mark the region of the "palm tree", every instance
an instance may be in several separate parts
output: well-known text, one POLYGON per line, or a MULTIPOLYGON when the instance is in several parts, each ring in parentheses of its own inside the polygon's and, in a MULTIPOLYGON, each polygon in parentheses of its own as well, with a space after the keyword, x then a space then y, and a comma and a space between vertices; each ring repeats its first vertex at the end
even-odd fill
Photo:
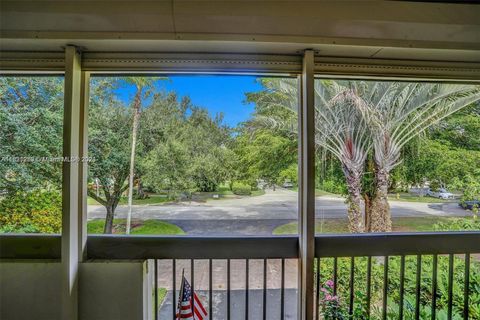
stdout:
MULTIPOLYGON (((364 221, 361 206, 361 180, 364 170, 365 159, 372 145, 368 129, 368 125, 363 114, 366 108, 366 103, 357 92, 362 88, 358 88, 356 82, 340 82, 324 80, 316 80, 315 85, 315 139, 316 147, 326 149, 340 160, 348 189, 347 201, 348 205, 349 229, 353 233, 364 232, 364 221)), ((255 118, 257 124, 293 133, 296 137, 297 133, 298 90, 296 81, 289 79, 267 79, 261 81, 266 89, 261 93, 248 95, 249 100, 257 103, 255 118)))
MULTIPOLYGON (((349 227, 351 232, 361 232, 365 231, 380 232, 391 231, 392 224, 387 195, 390 181, 390 173, 401 161, 400 157, 403 146, 435 123, 464 107, 480 99, 480 86, 456 84, 390 82, 315 80, 315 140, 317 148, 324 148, 340 160, 348 189, 347 201, 348 205, 349 227), (371 202, 367 219, 362 219, 361 200, 362 191, 361 182, 367 156, 373 146, 375 177, 374 196, 371 202), (366 227, 363 221, 369 221, 366 227)), ((257 103, 255 118, 258 123, 297 134, 297 87, 295 81, 287 79, 269 79, 261 81, 266 90, 260 93, 249 95, 249 100, 257 103)))
POLYGON ((392 226, 390 210, 387 197, 388 188, 390 181, 390 173, 401 161, 401 151, 405 144, 426 130, 430 126, 466 106, 480 99, 480 86, 459 84, 388 82, 360 82, 364 90, 362 94, 367 102, 366 110, 363 114, 370 125, 374 149, 375 179, 375 195, 371 203, 370 231, 375 232, 391 231, 392 226))
POLYGON ((131 224, 132 207, 133 197, 134 171, 136 147, 142 102, 150 93, 153 88, 154 90, 156 82, 160 78, 148 77, 129 77, 121 79, 129 86, 133 85, 136 89, 132 106, 133 112, 132 137, 129 178, 128 209, 126 228, 126 234, 130 234, 131 224))

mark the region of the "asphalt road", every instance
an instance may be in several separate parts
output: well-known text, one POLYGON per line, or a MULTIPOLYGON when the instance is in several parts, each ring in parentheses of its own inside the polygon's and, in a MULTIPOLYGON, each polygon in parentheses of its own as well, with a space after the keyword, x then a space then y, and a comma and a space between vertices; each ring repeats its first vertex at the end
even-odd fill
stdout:
MULTIPOLYGON (((172 204, 132 206, 132 219, 142 220, 153 219, 158 219, 176 224, 189 234, 198 235, 207 233, 211 235, 270 235, 276 227, 297 219, 297 193, 290 190, 279 189, 275 191, 269 190, 261 196, 232 199, 210 200, 206 202, 184 202, 172 204)), ((390 201, 392 217, 451 216, 465 216, 466 212, 455 203, 426 203, 390 201)), ((346 218, 346 206, 343 198, 323 196, 316 198, 316 216, 318 220, 323 219, 346 218)), ((103 206, 96 206, 90 205, 88 209, 88 219, 104 218, 106 212, 103 206)), ((116 218, 126 218, 128 206, 119 206, 116 211, 116 218)))

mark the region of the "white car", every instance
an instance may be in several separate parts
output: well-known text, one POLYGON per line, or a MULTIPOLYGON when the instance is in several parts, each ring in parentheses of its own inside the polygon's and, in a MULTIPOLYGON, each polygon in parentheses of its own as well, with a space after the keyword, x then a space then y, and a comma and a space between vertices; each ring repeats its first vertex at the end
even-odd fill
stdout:
POLYGON ((455 195, 449 192, 444 188, 440 188, 438 192, 436 192, 429 190, 427 191, 427 195, 433 197, 446 200, 449 199, 454 199, 455 197, 455 195))
POLYGON ((293 183, 289 182, 285 182, 283 185, 283 188, 293 188, 293 183))

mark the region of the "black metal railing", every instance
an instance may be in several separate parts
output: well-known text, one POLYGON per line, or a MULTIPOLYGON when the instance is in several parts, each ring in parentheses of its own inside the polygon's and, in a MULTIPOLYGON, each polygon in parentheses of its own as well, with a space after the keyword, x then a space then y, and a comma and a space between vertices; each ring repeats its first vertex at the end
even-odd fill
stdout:
MULTIPOLYGON (((453 318, 473 319, 477 316, 478 302, 480 283, 480 269, 478 253, 480 253, 480 232, 446 232, 440 233, 335 235, 323 235, 315 237, 315 294, 317 319, 325 319, 326 306, 325 299, 329 289, 338 301, 338 309, 352 319, 424 319, 453 318)), ((187 279, 198 293, 212 319, 292 319, 296 317, 297 278, 299 250, 298 237, 255 237, 233 238, 130 236, 92 235, 87 238, 87 259, 123 260, 128 259, 154 259, 154 286, 153 294, 156 319, 174 318, 178 296, 181 276, 184 270, 187 279), (165 297, 164 304, 160 304, 160 294, 165 297)), ((60 236, 31 235, 0 235, 0 259, 60 259, 60 236)))
POLYGON ((343 308, 348 317, 355 319, 450 319, 461 317, 465 319, 475 319, 477 310, 470 310, 470 296, 478 297, 478 292, 472 291, 479 289, 480 266, 477 258, 472 262, 472 254, 480 252, 480 234, 476 232, 449 233, 348 235, 316 237, 316 252, 315 267, 317 318, 321 319, 321 315, 329 307, 325 297, 331 291, 338 303, 339 308, 343 308), (471 283, 472 267, 475 274, 475 283, 471 283), (458 287, 457 293, 454 297, 454 286, 458 287), (329 286, 326 281, 331 281, 329 286))

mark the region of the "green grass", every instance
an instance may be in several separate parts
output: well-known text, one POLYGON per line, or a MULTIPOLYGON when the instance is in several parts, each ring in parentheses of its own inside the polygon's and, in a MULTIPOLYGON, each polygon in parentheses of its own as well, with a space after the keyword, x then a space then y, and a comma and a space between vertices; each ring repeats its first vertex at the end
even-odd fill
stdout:
MULTIPOLYGON (((441 222, 446 222, 456 218, 438 217, 402 217, 400 218, 393 218, 393 231, 398 232, 422 232, 433 231, 434 224, 441 222)), ((348 221, 345 219, 327 219, 323 221, 317 221, 315 227, 316 233, 330 234, 335 233, 349 233, 348 226, 348 221)), ((292 222, 278 227, 273 231, 273 235, 297 234, 298 230, 297 222, 292 222)))
POLYGON ((151 234, 174 235, 185 234, 185 232, 179 227, 170 223, 165 222, 158 220, 145 220, 140 226, 132 228, 132 234, 151 234))
MULTIPOLYGON (((151 194, 148 198, 144 199, 133 199, 133 205, 144 205, 159 204, 164 203, 169 201, 169 200, 166 196, 166 195, 151 194)), ((99 205, 101 204, 89 196, 86 204, 91 205, 99 205)), ((120 200, 119 204, 122 205, 127 205, 128 203, 128 198, 123 196, 120 200)))
MULTIPOLYGON (((323 196, 335 196, 339 197, 341 196, 340 194, 336 194, 328 192, 324 190, 316 188, 315 191, 315 195, 316 197, 323 196)), ((297 192, 298 192, 298 186, 296 186, 290 189, 291 190, 297 192)))
MULTIPOLYGON (((138 221, 132 221, 132 227, 131 234, 135 234, 154 235, 182 235, 186 233, 179 227, 173 224, 158 220, 152 220, 138 221)), ((104 219, 96 219, 87 222, 87 232, 90 234, 99 234, 103 233, 104 223, 104 219)), ((114 234, 125 234, 125 229, 126 219, 114 219, 114 234)))
MULTIPOLYGON (((200 201, 215 200, 236 198, 238 196, 234 194, 229 188, 225 186, 221 186, 218 191, 212 192, 194 192, 191 198, 195 201, 200 201), (220 196, 218 199, 214 199, 212 196, 216 194, 220 196)), ((167 196, 162 194, 149 194, 149 197, 145 199, 133 199, 133 205, 156 205, 165 203, 169 202, 173 202, 173 200, 169 200, 167 196)), ((99 205, 101 204, 89 196, 86 204, 91 205, 99 205)), ((265 194, 265 190, 256 190, 252 192, 251 196, 259 196, 265 194)), ((122 197, 118 205, 128 205, 128 197, 122 197)))
MULTIPOLYGON (((203 199, 208 201, 212 200, 215 201, 225 199, 234 199, 240 197, 246 197, 248 196, 243 196, 235 195, 232 191, 228 189, 229 190, 221 190, 216 192, 200 193, 196 193, 197 198, 200 194, 203 199), (216 199, 212 197, 217 193, 220 197, 216 199)), ((258 190, 253 190, 251 193, 250 197, 260 196, 265 194, 265 192, 262 188, 258 190)))
POLYGON ((397 194, 389 194, 388 197, 389 200, 398 201, 411 202, 432 203, 444 203, 453 201, 451 200, 445 200, 437 198, 426 196, 418 196, 407 193, 398 193, 399 197, 397 199, 397 194))
MULTIPOLYGON (((162 305, 166 297, 167 291, 167 289, 165 288, 157 288, 157 306, 160 308, 162 305)), ((153 309, 153 313, 155 313, 155 304, 153 303, 152 305, 153 309)), ((152 295, 152 299, 154 302, 154 291, 153 289, 152 295)), ((157 312, 159 311, 158 309, 157 312)))

